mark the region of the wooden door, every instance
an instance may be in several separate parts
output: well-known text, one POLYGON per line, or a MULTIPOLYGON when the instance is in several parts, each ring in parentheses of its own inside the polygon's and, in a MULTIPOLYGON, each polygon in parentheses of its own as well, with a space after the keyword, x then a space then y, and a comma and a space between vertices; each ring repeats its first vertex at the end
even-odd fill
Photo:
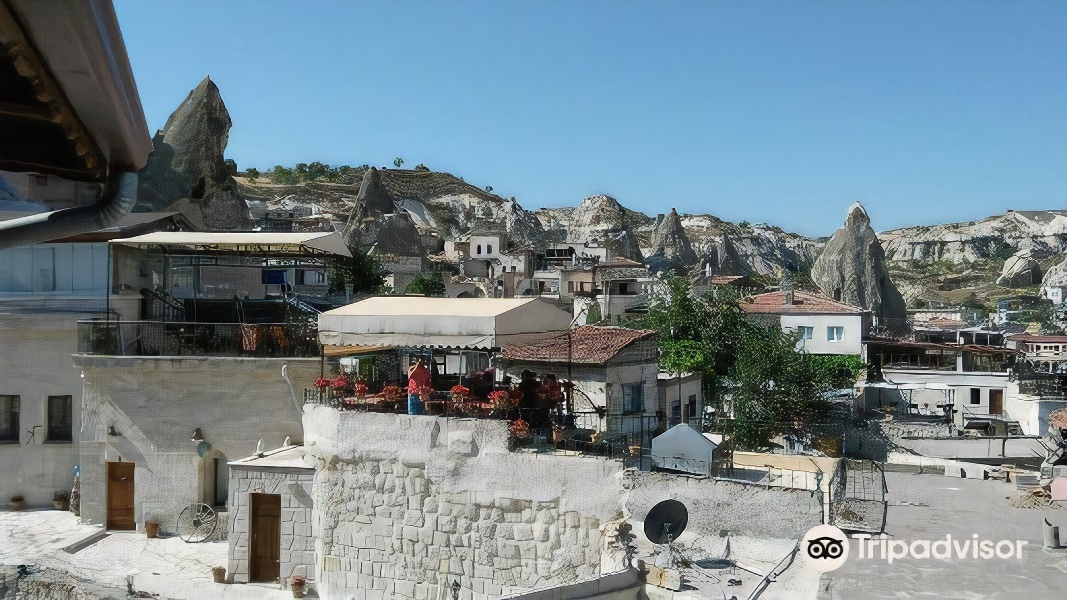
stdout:
POLYGON ((250 494, 250 518, 249 571, 250 581, 276 581, 279 576, 281 503, 279 494, 250 494))
POLYGON ((999 389, 993 389, 989 391, 989 415, 998 415, 1002 413, 1003 409, 1003 390, 999 389))
POLYGON ((107 530, 135 530, 134 511, 134 462, 107 462, 107 530))

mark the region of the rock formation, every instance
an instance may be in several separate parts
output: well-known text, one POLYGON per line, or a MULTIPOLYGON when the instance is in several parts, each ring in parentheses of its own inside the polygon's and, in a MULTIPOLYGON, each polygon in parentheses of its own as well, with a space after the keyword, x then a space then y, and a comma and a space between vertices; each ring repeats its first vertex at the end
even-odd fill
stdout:
POLYGON ((651 237, 651 255, 669 261, 676 270, 687 271, 697 263, 697 256, 683 227, 678 213, 673 207, 668 215, 659 215, 651 237))
POLYGON ((249 229, 251 225, 248 208, 232 176, 232 169, 226 164, 223 153, 227 143, 231 121, 216 84, 206 77, 188 96, 153 139, 153 151, 146 166, 139 174, 138 210, 147 211, 175 210, 181 212, 193 223, 208 229, 229 230, 249 229))
POLYGON ((719 241, 708 246, 706 254, 700 261, 700 266, 704 274, 712 276, 725 275, 732 275, 743 276, 749 274, 754 270, 744 259, 729 236, 724 234, 719 241))
POLYGON ((1031 250, 1025 249, 1017 252, 1004 262, 1001 274, 996 283, 1003 286, 1017 288, 1039 284, 1041 280, 1041 271, 1039 263, 1032 254, 1031 250))
POLYGON ((1067 287, 1067 257, 1064 260, 1051 268, 1046 272, 1042 281, 1042 286, 1051 287, 1067 287))
POLYGON ((383 184, 379 171, 372 166, 365 175, 362 182, 351 213, 342 231, 342 237, 350 247, 377 245, 378 254, 411 257, 422 257, 424 253, 417 228, 407 213, 398 209, 391 195, 383 184))
POLYGON ((540 211, 538 215, 547 230, 563 231, 565 237, 557 241, 600 244, 607 248, 611 255, 638 261, 643 259, 635 231, 636 227, 649 219, 643 215, 627 210, 612 197, 604 195, 596 195, 585 198, 576 208, 550 211, 540 211), (546 219, 551 223, 545 224, 546 219))
POLYGON ((885 265, 885 254, 875 233, 871 227, 869 217, 861 205, 857 202, 850 207, 844 226, 833 235, 812 267, 811 277, 824 294, 836 300, 872 311, 873 315, 880 319, 904 319, 907 315, 904 299, 891 280, 885 265))

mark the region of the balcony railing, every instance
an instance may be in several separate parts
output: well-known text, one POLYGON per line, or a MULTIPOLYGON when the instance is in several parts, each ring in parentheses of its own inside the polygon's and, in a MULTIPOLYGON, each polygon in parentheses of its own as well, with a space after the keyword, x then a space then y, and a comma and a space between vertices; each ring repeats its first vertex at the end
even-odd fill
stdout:
POLYGON ((248 357, 318 357, 319 353, 316 329, 302 324, 259 324, 138 321, 104 321, 94 320, 78 322, 78 351, 82 353, 121 356, 217 356, 248 357))

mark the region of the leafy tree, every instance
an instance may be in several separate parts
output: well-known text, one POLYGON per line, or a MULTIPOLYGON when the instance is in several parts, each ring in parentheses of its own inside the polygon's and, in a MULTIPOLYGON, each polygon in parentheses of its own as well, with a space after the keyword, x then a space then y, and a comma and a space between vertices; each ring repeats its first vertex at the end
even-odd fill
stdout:
POLYGON ((329 293, 344 293, 346 286, 351 285, 354 294, 376 294, 385 293, 385 273, 378 259, 367 250, 362 248, 351 248, 352 258, 337 257, 328 263, 329 293))
POLYGON ((293 170, 277 164, 272 171, 272 179, 273 183, 290 185, 298 182, 296 175, 293 170))
POLYGON ((424 165, 424 164, 420 163, 414 167, 415 172, 416 171, 423 172, 429 172, 430 170, 429 168, 424 165))
POLYGON ((486 186, 485 188, 486 192, 490 193, 493 191, 493 187, 491 186, 486 186))
POLYGON ((400 168, 404 163, 404 160, 400 157, 398 157, 394 159, 393 163, 396 168, 400 168))
POLYGON ((305 163, 297 163, 294 168, 294 171, 298 181, 310 181, 309 172, 309 165, 305 163))
POLYGON ((446 294, 446 288, 438 273, 419 273, 412 281, 405 290, 405 294, 420 294, 424 296, 444 297, 446 294))
POLYGON ((250 182, 254 182, 259 178, 260 172, 255 167, 250 167, 245 171, 245 176, 250 182))
POLYGON ((797 334, 784 332, 777 324, 765 325, 749 321, 739 305, 737 292, 730 288, 720 288, 713 294, 693 295, 688 279, 668 275, 650 291, 648 314, 636 324, 659 331, 660 367, 669 372, 701 371, 705 402, 717 407, 716 414, 722 416, 727 405, 732 408, 732 420, 714 425, 731 433, 738 448, 764 448, 775 435, 798 437, 825 418, 831 407, 826 392, 862 372, 862 362, 845 357, 830 359, 816 358, 796 350, 797 334))
POLYGON ((227 171, 230 176, 235 176, 239 173, 237 163, 232 159, 225 159, 224 161, 227 171))
POLYGON ((321 179, 326 179, 330 172, 330 166, 317 161, 307 165, 306 181, 315 181, 321 179))

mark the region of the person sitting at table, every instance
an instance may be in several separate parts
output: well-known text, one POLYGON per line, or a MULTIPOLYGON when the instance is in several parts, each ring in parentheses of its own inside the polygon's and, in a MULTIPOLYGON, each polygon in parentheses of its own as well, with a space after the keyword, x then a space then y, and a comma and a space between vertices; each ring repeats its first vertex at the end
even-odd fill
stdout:
POLYGON ((408 414, 413 415, 420 415, 424 414, 424 405, 419 396, 419 389, 425 386, 430 386, 432 381, 431 374, 421 358, 415 358, 408 370, 409 379, 408 388, 408 414))
POLYGON ((532 371, 524 370, 521 375, 521 380, 516 389, 523 393, 520 402, 520 409, 522 417, 525 420, 533 427, 540 427, 544 425, 540 418, 541 407, 540 398, 538 392, 540 385, 532 371))
POLYGON ((478 402, 488 402, 488 396, 493 390, 492 374, 487 372, 473 372, 469 383, 469 387, 471 391, 471 395, 474 400, 478 402))

